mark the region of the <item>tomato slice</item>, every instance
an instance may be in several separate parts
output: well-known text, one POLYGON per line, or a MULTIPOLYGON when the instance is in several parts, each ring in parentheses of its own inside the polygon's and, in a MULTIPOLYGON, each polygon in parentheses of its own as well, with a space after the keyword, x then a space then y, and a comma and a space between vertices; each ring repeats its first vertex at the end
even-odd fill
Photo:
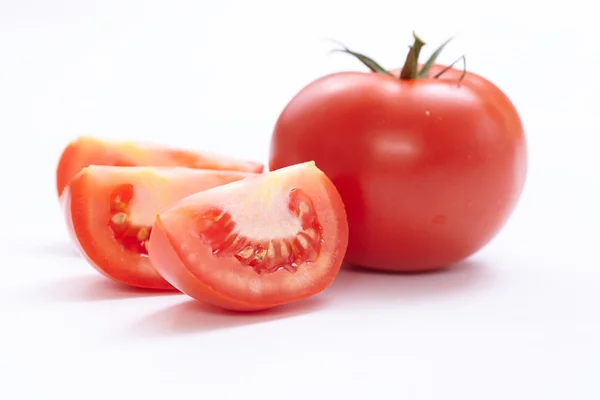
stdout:
POLYGON ((218 170, 233 170, 247 172, 261 173, 265 167, 261 163, 212 153, 178 149, 152 143, 146 143, 127 141, 112 141, 83 136, 69 143, 61 155, 56 172, 56 184, 59 197, 64 189, 75 175, 84 168, 91 165, 128 166, 176 166, 192 168, 218 170))
POLYGON ((149 256, 154 266, 166 280, 181 291, 198 300, 227 309, 241 311, 260 310, 300 300, 316 294, 327 288, 339 272, 348 242, 348 227, 344 205, 335 187, 326 175, 312 162, 307 162, 252 177, 198 193, 183 199, 159 214, 153 227, 149 245, 149 256))
POLYGON ((132 286, 155 289, 175 289, 153 269, 147 254, 147 243, 156 215, 173 203, 193 193, 242 179, 256 174, 245 172, 192 169, 181 167, 136 167, 90 166, 83 169, 66 188, 61 198, 70 235, 78 246, 85 258, 99 271, 110 278, 132 286))

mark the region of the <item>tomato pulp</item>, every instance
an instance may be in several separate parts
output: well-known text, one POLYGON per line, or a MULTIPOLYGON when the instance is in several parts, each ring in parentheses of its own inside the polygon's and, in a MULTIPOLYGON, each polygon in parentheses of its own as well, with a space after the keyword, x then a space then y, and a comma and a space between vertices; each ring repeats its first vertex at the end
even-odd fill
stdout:
POLYGON ((346 260, 351 264, 383 270, 419 271, 443 268, 466 258, 486 245, 506 223, 517 203, 525 183, 527 164, 526 142, 522 123, 516 109, 507 96, 491 82, 473 73, 460 71, 452 68, 435 78, 445 67, 434 64, 428 74, 418 79, 399 79, 399 70, 389 74, 369 72, 341 72, 322 77, 306 86, 285 107, 278 119, 272 136, 269 169, 274 170, 312 159, 331 179, 345 202, 349 225, 349 242, 346 260))
POLYGON ((264 166, 260 163, 212 153, 179 149, 153 143, 146 143, 127 141, 110 141, 84 136, 70 143, 63 152, 59 161, 56 173, 56 184, 59 197, 64 189, 75 175, 85 167, 92 165, 127 166, 176 166, 201 169, 230 170, 259 173, 263 171, 264 166))
POLYGON ((187 197, 160 214, 155 222, 149 242, 149 256, 154 266, 165 279, 181 291, 201 301, 228 309, 244 311, 265 309, 303 299, 321 292, 334 280, 341 266, 348 240, 348 228, 343 203, 334 185, 313 163, 308 162, 204 191, 187 197))
POLYGON ((180 167, 175 168, 95 166, 90 166, 85 168, 74 178, 61 197, 70 234, 84 256, 98 271, 112 279, 131 286, 154 289, 175 289, 154 270, 147 255, 147 244, 156 215, 173 203, 193 193, 242 179, 255 174, 245 172, 192 169, 180 167))

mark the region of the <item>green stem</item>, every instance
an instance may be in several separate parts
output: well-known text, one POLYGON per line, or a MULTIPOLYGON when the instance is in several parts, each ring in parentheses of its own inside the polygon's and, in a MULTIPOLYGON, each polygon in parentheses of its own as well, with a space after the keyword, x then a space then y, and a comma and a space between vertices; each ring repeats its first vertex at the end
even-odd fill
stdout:
POLYGON ((400 79, 416 79, 418 72, 418 60, 421 49, 426 43, 423 41, 413 32, 414 41, 413 45, 409 47, 409 51, 407 55, 405 63, 401 71, 400 75, 400 79))
MULTIPOLYGON (((403 80, 420 79, 427 79, 430 69, 435 63, 438 57, 444 48, 453 38, 448 39, 435 50, 423 65, 420 71, 418 69, 420 53, 422 48, 426 43, 422 40, 413 31, 414 42, 409 48, 405 62, 398 78, 403 80)), ((349 54, 356 58, 373 72, 385 75, 392 76, 392 74, 372 59, 365 55, 351 50, 338 42, 341 48, 331 52, 341 52, 349 54)), ((438 78, 462 59, 464 67, 463 72, 458 82, 459 84, 466 75, 466 58, 463 56, 449 66, 445 68, 433 78, 438 78)))

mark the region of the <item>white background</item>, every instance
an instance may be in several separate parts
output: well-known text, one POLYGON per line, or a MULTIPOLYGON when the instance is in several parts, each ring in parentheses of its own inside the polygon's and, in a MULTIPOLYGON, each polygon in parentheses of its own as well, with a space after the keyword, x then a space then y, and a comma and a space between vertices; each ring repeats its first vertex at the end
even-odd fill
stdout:
POLYGON ((473 1, 266 1, 66 1, 0 0, 0 174, 2 179, 0 309, 0 399, 190 398, 341 399, 600 399, 600 361, 600 179, 598 106, 600 102, 599 28, 591 2, 473 1), (530 170, 523 198, 508 225, 491 244, 464 263, 445 273, 414 276, 397 276, 344 271, 328 290, 308 301, 257 315, 232 315, 211 310, 181 295, 154 295, 121 288, 104 279, 75 254, 67 236, 54 191, 56 161, 68 141, 83 133, 108 138, 141 139, 228 153, 267 162, 270 133, 280 110, 299 89, 322 74, 345 69, 363 69, 354 59, 340 54, 328 55, 331 37, 372 56, 388 67, 398 66, 404 59, 413 28, 431 45, 422 50, 426 53, 451 35, 458 34, 439 60, 448 63, 465 53, 469 69, 494 81, 513 99, 526 125, 530 154, 530 170))

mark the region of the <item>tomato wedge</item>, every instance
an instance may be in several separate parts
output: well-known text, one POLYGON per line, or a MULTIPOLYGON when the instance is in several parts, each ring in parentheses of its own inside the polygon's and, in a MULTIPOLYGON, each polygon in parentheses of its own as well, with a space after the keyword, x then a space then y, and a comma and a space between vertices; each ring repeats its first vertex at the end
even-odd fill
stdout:
POLYGON ((136 167, 90 166, 85 168, 74 178, 61 197, 70 234, 84 256, 95 268, 108 277, 125 284, 138 287, 154 289, 175 289, 153 269, 147 254, 147 241, 157 214, 175 202, 193 193, 242 179, 256 174, 245 172, 192 169, 181 167, 136 167))
POLYGON ((344 205, 338 192, 328 177, 311 161, 228 184, 192 195, 176 203, 157 217, 149 241, 149 256, 156 270, 177 289, 198 300, 230 310, 243 311, 260 310, 300 300, 316 294, 327 288, 337 276, 348 244, 348 227, 344 205))
POLYGON ((115 141, 103 140, 91 137, 83 136, 69 143, 63 152, 59 161, 56 173, 56 187, 59 196, 75 175, 84 168, 91 165, 128 166, 176 166, 192 168, 218 170, 233 170, 247 172, 261 173, 265 167, 261 163, 212 153, 179 149, 153 143, 145 143, 129 141, 115 141))

